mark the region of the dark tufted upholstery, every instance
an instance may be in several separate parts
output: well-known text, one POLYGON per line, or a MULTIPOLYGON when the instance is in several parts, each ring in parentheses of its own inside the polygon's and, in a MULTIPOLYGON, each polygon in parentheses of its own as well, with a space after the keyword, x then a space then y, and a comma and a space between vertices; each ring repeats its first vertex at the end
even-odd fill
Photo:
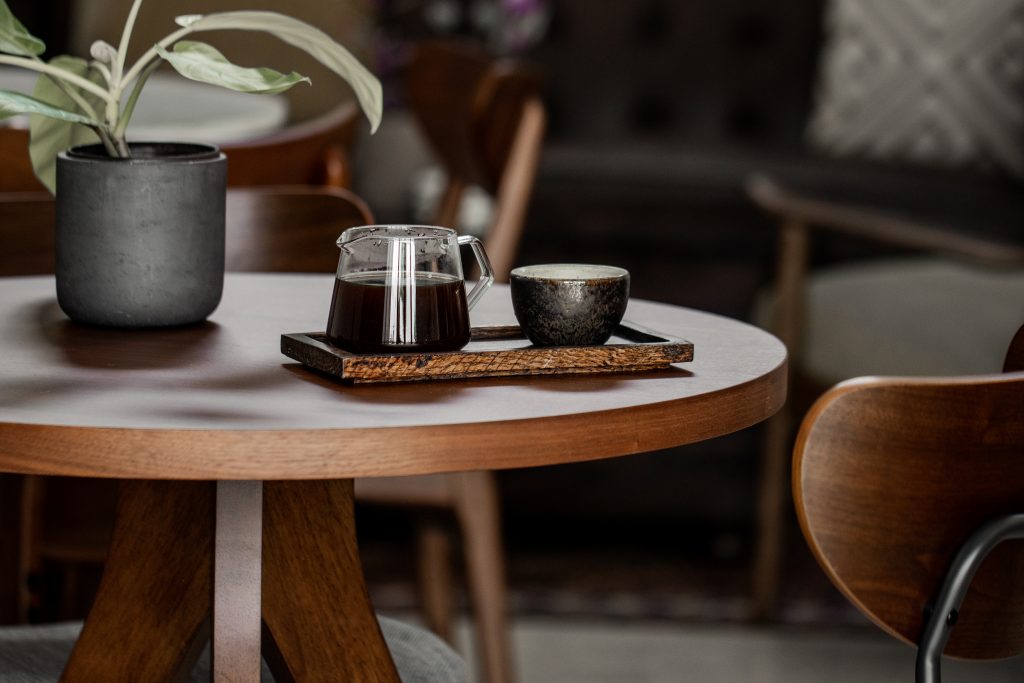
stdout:
POLYGON ((648 140, 678 143, 780 145, 799 145, 807 112, 820 32, 820 0, 632 0, 625 2, 582 0, 554 0, 553 20, 548 36, 531 56, 545 67, 548 79, 546 101, 550 109, 552 138, 560 141, 613 142, 648 140))
POLYGON ((618 263, 632 270, 634 295, 691 305, 742 317, 748 313, 755 290, 766 279, 773 235, 764 218, 751 208, 742 187, 748 174, 799 155, 809 107, 820 33, 821 0, 633 0, 627 1, 553 0, 552 24, 547 38, 528 55, 543 68, 550 124, 523 250, 523 261, 574 260, 618 263))
MULTIPOLYGON (((776 246, 776 224, 752 206, 743 186, 753 172, 763 173, 799 188, 822 188, 920 214, 914 203, 940 204, 945 219, 964 213, 966 227, 977 234, 977 208, 996 202, 1005 220, 992 226, 1005 232, 1019 227, 1021 189, 994 178, 930 173, 906 167, 881 168, 812 156, 804 140, 820 53, 824 0, 555 0, 551 34, 528 56, 545 68, 549 130, 522 252, 524 262, 577 260, 618 264, 632 271, 632 294, 706 309, 742 318, 750 315, 755 294, 772 279, 776 246)), ((752 519, 755 464, 740 453, 758 448, 747 432, 688 448, 685 458, 649 457, 575 467, 573 497, 564 506, 594 510, 609 496, 617 496, 615 506, 606 506, 609 517, 636 514, 708 518, 737 522, 752 519), (619 495, 631 489, 643 493, 619 495)), ((814 263, 873 254, 877 247, 816 238, 814 263)), ((517 483, 514 473, 505 477, 510 489, 517 483)))
MULTIPOLYGON (((525 56, 542 68, 550 124, 519 261, 523 263, 574 261, 618 264, 631 270, 631 295, 702 308, 741 318, 748 316, 757 290, 770 278, 775 235, 774 225, 752 206, 743 191, 746 176, 770 163, 786 165, 802 156, 802 133, 809 111, 821 31, 821 0, 552 0, 553 14, 549 34, 525 56)), ((525 515, 544 515, 549 527, 557 516, 585 515, 619 521, 629 517, 666 520, 715 519, 727 525, 745 525, 753 518, 756 436, 750 431, 686 448, 686 453, 668 457, 658 454, 573 466, 570 487, 552 473, 502 472, 503 498, 513 520, 525 515)))

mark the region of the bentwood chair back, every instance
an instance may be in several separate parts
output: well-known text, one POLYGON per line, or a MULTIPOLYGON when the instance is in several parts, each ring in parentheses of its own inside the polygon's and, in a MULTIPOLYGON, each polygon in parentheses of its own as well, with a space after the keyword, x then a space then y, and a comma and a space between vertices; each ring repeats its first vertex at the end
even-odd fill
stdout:
MULTIPOLYGON (((39 191, 0 192, 0 246, 0 277, 52 274, 54 267, 54 206, 52 196, 39 185, 39 191)), ((0 128, 0 139, 4 131, 0 128)))
MULTIPOLYGON (((61 597, 54 616, 63 620, 82 614, 88 591, 79 586, 81 569, 99 566, 104 561, 113 521, 116 482, 112 480, 52 477, 47 478, 0 475, 0 623, 18 623, 27 620, 30 597, 28 589, 28 576, 45 565, 59 574, 61 597)), ((227 197, 226 224, 226 267, 230 271, 333 272, 337 261, 336 239, 345 228, 373 222, 373 217, 363 201, 346 190, 333 188, 269 187, 230 190, 227 197)), ((53 201, 48 193, 0 196, 0 277, 53 273, 53 201)))
POLYGON ((228 185, 234 187, 277 185, 303 185, 346 188, 351 186, 351 164, 348 153, 352 146, 359 122, 359 112, 354 102, 348 101, 313 119, 295 124, 264 137, 220 145, 228 159, 228 185))
MULTIPOLYGON (((335 271, 338 255, 334 242, 345 228, 373 222, 372 213, 361 199, 347 190, 327 187, 274 186, 231 190, 227 194, 226 225, 226 270, 238 271, 329 273, 335 271)), ((0 193, 0 239, 5 248, 0 251, 0 277, 52 274, 54 266, 53 198, 46 192, 0 193)))
POLYGON ((511 61, 494 61, 469 46, 446 42, 426 42, 417 47, 406 76, 406 92, 409 106, 423 134, 447 176, 447 182, 434 221, 441 225, 455 225, 459 203, 466 188, 476 184, 493 196, 495 205, 493 217, 483 237, 498 282, 507 282, 516 255, 534 182, 546 120, 546 113, 539 95, 540 79, 522 64, 511 61))
POLYGON ((950 378, 859 378, 838 384, 815 403, 800 428, 793 459, 793 491, 800 526, 821 567, 845 596, 883 630, 918 647, 918 681, 938 681, 938 656, 942 653, 970 659, 1004 658, 1024 652, 1024 449, 1024 327, 1007 353, 1007 366, 1017 372, 950 378), (971 580, 972 572, 981 558, 980 568, 971 580))
MULTIPOLYGON (((536 76, 522 65, 509 61, 495 61, 469 46, 445 42, 428 42, 417 45, 405 78, 407 103, 448 179, 433 222, 438 225, 455 226, 460 201, 467 186, 478 185, 493 196, 494 210, 490 224, 482 236, 497 282, 507 282, 521 236, 538 163, 546 118, 536 76)), ((513 680, 507 622, 507 599, 497 483, 491 471, 420 477, 358 480, 355 487, 357 500, 382 504, 437 509, 453 516, 461 534, 468 588, 476 624, 476 641, 485 681, 503 683, 513 680)), ((429 627, 443 637, 451 641, 454 607, 449 528, 425 516, 417 531, 420 592, 429 627)))
POLYGON ((342 232, 349 227, 373 224, 373 215, 361 198, 344 189, 324 187, 276 186, 229 190, 227 200, 226 271, 314 273, 332 273, 336 270, 339 254, 336 241, 342 232))
POLYGON ((30 137, 28 129, 0 126, 0 192, 46 192, 46 188, 35 177, 28 151, 30 137))
MULTIPOLYGON (((325 186, 345 188, 350 186, 352 169, 348 154, 359 124, 358 110, 353 102, 345 102, 313 119, 298 123, 262 137, 218 145, 228 158, 228 186, 235 187, 278 185, 298 185, 325 186)), ((44 186, 35 178, 28 151, 29 135, 28 129, 0 127, 0 192, 45 192, 44 186)))

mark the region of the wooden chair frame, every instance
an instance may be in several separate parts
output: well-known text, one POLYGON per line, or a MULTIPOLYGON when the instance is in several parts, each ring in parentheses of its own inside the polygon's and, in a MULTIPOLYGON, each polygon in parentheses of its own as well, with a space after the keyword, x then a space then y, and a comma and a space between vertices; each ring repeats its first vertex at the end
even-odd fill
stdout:
MULTIPOLYGON (((791 190, 767 175, 757 174, 749 179, 746 189, 751 200, 764 211, 778 220, 778 243, 775 283, 775 306, 771 329, 789 349, 791 387, 801 353, 801 339, 804 326, 804 293, 807 282, 812 236, 816 229, 898 247, 945 255, 980 265, 1001 268, 1024 265, 1024 246, 957 232, 944 225, 894 216, 886 212, 802 194, 791 190)), ((755 618, 768 618, 776 612, 784 555, 786 510, 788 494, 788 461, 796 418, 791 400, 767 422, 763 439, 763 459, 758 488, 758 524, 753 573, 752 612, 755 618)))
POLYGON ((1020 327, 1008 346, 1003 374, 956 377, 864 377, 841 382, 818 399, 804 418, 793 451, 792 487, 798 521, 815 558, 838 589, 876 624, 895 637, 918 646, 915 671, 918 683, 939 683, 941 656, 948 646, 951 655, 971 659, 1005 658, 1024 652, 1024 584, 1018 571, 1024 558, 1024 430, 1024 326, 1020 327))
MULTIPOLYGON (((228 158, 228 186, 279 185, 283 183, 317 185, 344 188, 351 187, 352 165, 348 153, 359 125, 359 112, 354 102, 345 102, 316 118, 295 124, 260 138, 225 143, 219 146, 228 158)), ((35 177, 28 151, 30 137, 27 128, 0 128, 0 192, 46 192, 45 188, 35 177)))
MULTIPOLYGON (((539 80, 532 72, 513 62, 492 60, 471 47, 445 42, 419 44, 406 76, 409 104, 426 138, 449 177, 434 219, 437 225, 454 226, 465 187, 476 183, 495 196, 495 213, 483 239, 497 282, 507 282, 521 236, 541 150, 547 115, 539 96, 539 80)), ((356 496, 359 501, 432 508, 453 513, 462 538, 469 593, 476 623, 477 645, 483 669, 483 681, 506 683, 514 679, 508 636, 506 583, 497 482, 493 471, 424 477, 356 480, 356 496)), ((429 627, 450 641, 453 626, 454 600, 450 563, 451 541, 445 527, 428 518, 416 528, 420 591, 429 627)))

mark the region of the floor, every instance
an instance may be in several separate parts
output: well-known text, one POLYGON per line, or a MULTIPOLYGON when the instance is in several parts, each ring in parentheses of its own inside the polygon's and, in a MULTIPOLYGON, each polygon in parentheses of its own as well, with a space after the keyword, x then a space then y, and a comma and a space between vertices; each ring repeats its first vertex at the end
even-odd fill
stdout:
MULTIPOLYGON (((912 682, 915 650, 872 631, 856 628, 808 628, 786 627, 758 628, 747 626, 532 617, 517 619, 513 631, 517 675, 520 683, 678 683, 685 680, 706 683, 867 683, 912 682)), ((944 680, 997 683, 1024 680, 1024 657, 997 662, 946 661, 943 666, 944 680)), ((468 628, 461 628, 460 638, 468 637, 468 628)))
MULTIPOLYGON (((796 529, 791 529, 778 613, 768 625, 751 622, 748 602, 753 533, 749 527, 701 523, 691 527, 672 521, 662 526, 582 519, 543 524, 520 524, 507 519, 506 544, 512 641, 519 683, 653 683, 685 681, 743 683, 895 682, 913 680, 914 650, 889 638, 868 622, 832 587, 808 552, 796 529)), ((360 542, 372 600, 382 612, 409 621, 417 621, 411 520, 403 513, 387 513, 375 521, 379 534, 368 533, 360 542)), ((1024 657, 995 663, 946 662, 946 681, 1024 681, 1024 657)), ((455 644, 472 659, 474 655, 468 618, 461 617, 455 644)), ((460 614, 468 615, 466 595, 459 591, 460 614)), ((457 586, 466 585, 455 561, 457 586)))
MULTIPOLYGON (((520 683, 663 683, 686 681, 737 683, 880 683, 913 681, 915 651, 878 631, 830 585, 802 543, 794 543, 788 558, 779 611, 769 625, 751 622, 748 601, 750 535, 730 530, 705 536, 701 542, 668 552, 644 539, 637 543, 520 543, 513 537, 508 549, 509 595, 516 674, 520 683)), ((373 602, 386 613, 416 622, 416 596, 407 578, 413 558, 391 546, 377 550, 370 543, 364 551, 373 602)), ((993 663, 945 661, 945 681, 997 682, 1024 681, 1024 657, 993 663)), ((468 618, 461 618, 455 645, 472 660, 474 656, 468 618)), ((469 614, 462 595, 462 614, 469 614)))

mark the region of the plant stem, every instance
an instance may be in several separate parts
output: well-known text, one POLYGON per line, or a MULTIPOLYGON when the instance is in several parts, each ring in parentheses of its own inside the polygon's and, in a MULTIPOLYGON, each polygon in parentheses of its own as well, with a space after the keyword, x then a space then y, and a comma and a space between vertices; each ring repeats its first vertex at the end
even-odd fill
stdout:
POLYGON ((110 135, 106 130, 101 127, 98 126, 92 127, 93 131, 99 136, 109 156, 115 158, 121 156, 110 135))
MULTIPOLYGON (((78 91, 73 88, 65 81, 54 78, 52 74, 44 74, 58 87, 87 115, 94 119, 99 120, 99 117, 96 111, 91 105, 78 91)), ((38 55, 31 58, 39 63, 45 64, 38 55)))
POLYGON ((89 63, 90 67, 96 69, 103 77, 106 83, 109 85, 111 81, 111 73, 109 67, 104 63, 97 60, 91 60, 89 63))
POLYGON ((136 103, 141 93, 143 86, 151 74, 157 69, 161 62, 161 58, 156 58, 151 61, 141 73, 136 80, 133 89, 120 114, 120 118, 115 128, 113 133, 116 138, 123 138, 127 127, 133 114, 136 103))
POLYGON ((49 75, 90 92, 100 98, 105 102, 109 102, 113 99, 112 94, 94 83, 86 79, 41 61, 38 62, 30 59, 4 55, 0 55, 0 64, 7 64, 18 66, 49 75))
MULTIPOLYGON (((132 82, 134 78, 138 77, 141 71, 147 67, 154 58, 159 59, 159 55, 155 46, 144 53, 125 74, 122 80, 118 85, 118 90, 114 93, 118 101, 123 91, 123 86, 128 83, 132 82)), ((184 27, 160 40, 156 45, 160 47, 166 49, 171 45, 192 32, 191 27, 184 27)))
POLYGON ((111 80, 112 86, 117 87, 120 85, 122 75, 127 56, 127 51, 138 12, 143 0, 134 0, 133 4, 128 15, 124 26, 115 61, 112 65, 111 80))

